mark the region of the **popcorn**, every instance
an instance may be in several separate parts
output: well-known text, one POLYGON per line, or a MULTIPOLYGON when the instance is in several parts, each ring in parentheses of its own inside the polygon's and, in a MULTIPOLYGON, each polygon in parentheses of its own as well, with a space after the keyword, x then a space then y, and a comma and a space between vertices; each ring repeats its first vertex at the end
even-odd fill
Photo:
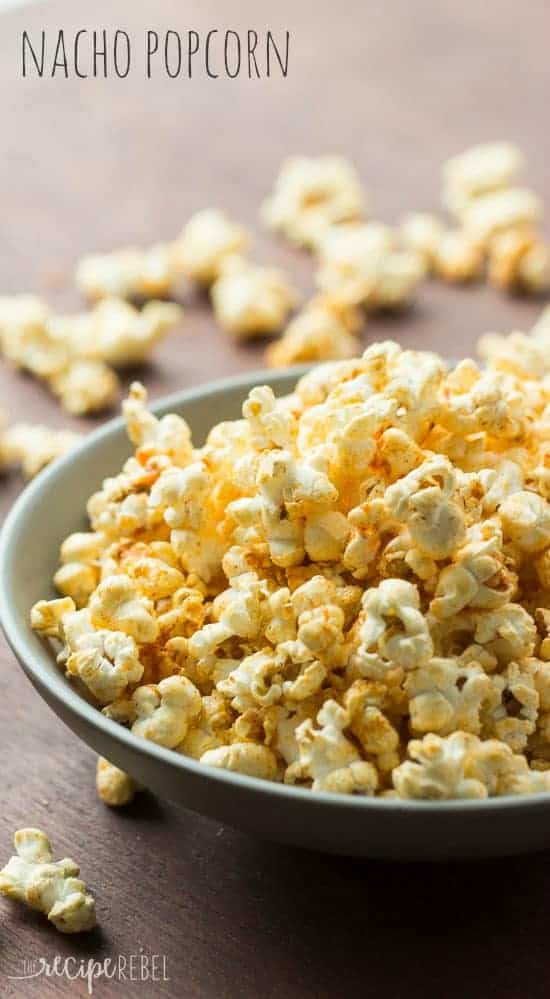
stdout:
POLYGON ((483 249, 478 240, 474 238, 466 231, 456 229, 443 232, 435 247, 433 258, 433 269, 437 275, 450 282, 467 282, 476 280, 481 276, 485 262, 483 249))
POLYGON ((377 587, 366 590, 362 599, 364 618, 359 632, 361 641, 358 651, 361 673, 377 676, 376 671, 390 663, 409 669, 417 667, 428 661, 433 653, 433 645, 425 619, 420 610, 420 601, 417 588, 407 581, 396 579, 385 579, 377 587))
POLYGON ((288 325, 281 339, 268 347, 266 353, 266 361, 270 367, 283 367, 295 364, 325 360, 335 360, 353 357, 358 350, 358 343, 355 333, 359 325, 357 314, 354 309, 333 300, 328 296, 317 296, 288 325))
POLYGON ((88 312, 74 315, 62 315, 50 317, 48 327, 54 340, 66 344, 71 354, 86 360, 104 363, 119 368, 143 363, 148 357, 156 343, 181 320, 183 313, 181 307, 172 303, 157 301, 148 301, 140 311, 121 298, 106 297, 88 312))
POLYGON ((514 184, 524 164, 522 153, 518 147, 509 142, 496 142, 474 146, 465 152, 450 159, 444 164, 443 173, 444 188, 443 193, 443 202, 451 213, 460 215, 467 204, 478 197, 507 188, 514 184))
POLYGON ((91 930, 96 924, 95 903, 93 897, 87 892, 86 885, 78 877, 80 869, 70 858, 54 862, 49 840, 43 831, 31 828, 17 830, 14 837, 16 853, 0 872, 0 891, 8 897, 22 902, 47 916, 48 920, 62 933, 76 933, 91 930))
POLYGON ((404 217, 400 225, 399 232, 400 240, 404 248, 420 255, 424 260, 427 269, 432 271, 438 255, 438 251, 445 234, 445 227, 443 223, 437 216, 426 213, 411 213, 404 217))
POLYGON ((378 780, 376 770, 372 764, 362 761, 358 752, 351 741, 347 739, 343 732, 349 723, 349 714, 333 700, 327 700, 317 716, 318 730, 309 718, 301 724, 295 732, 299 751, 299 760, 288 768, 285 774, 285 781, 289 784, 308 777, 313 780, 312 789, 329 791, 346 794, 358 793, 372 796, 377 786, 378 780))
POLYGON ((488 796, 487 788, 480 780, 467 776, 468 754, 474 744, 475 737, 463 732, 457 731, 443 739, 434 734, 428 734, 421 740, 412 740, 408 747, 409 754, 414 762, 406 761, 393 771, 393 784, 400 798, 434 799, 462 798, 484 798, 488 796))
POLYGON ((96 786, 98 797, 107 805, 111 807, 122 807, 132 802, 138 787, 137 783, 130 776, 103 757, 99 757, 97 761, 96 786))
POLYGON ((81 258, 76 267, 75 278, 78 289, 87 297, 93 299, 108 299, 113 297, 125 299, 150 299, 169 296, 177 273, 174 244, 156 244, 147 248, 128 247, 100 254, 90 254, 81 258))
POLYGON ((534 233, 513 229, 503 233, 492 241, 490 252, 488 276, 490 283, 502 289, 537 294, 547 291, 550 287, 550 248, 534 233))
POLYGON ((268 747, 250 742, 237 743, 208 750, 201 756, 200 761, 210 766, 243 774, 247 776, 268 780, 275 780, 277 773, 277 765, 275 755, 268 747))
POLYGON ((317 249, 319 268, 316 279, 320 290, 347 306, 362 306, 368 309, 393 308, 407 303, 417 285, 424 275, 425 267, 421 256, 416 252, 396 249, 396 237, 389 227, 377 222, 359 224, 347 224, 328 229, 319 242, 317 249))
POLYGON ((274 268, 256 266, 239 257, 231 257, 224 265, 220 275, 212 285, 211 296, 215 316, 221 326, 238 339, 247 339, 273 334, 281 329, 296 301, 296 294, 282 272, 274 268))
POLYGON ((229 257, 243 253, 247 249, 249 242, 249 234, 245 228, 235 223, 221 211, 216 209, 207 209, 198 212, 190 218, 174 245, 174 255, 177 266, 190 279, 208 287, 220 277, 225 263, 229 257))
POLYGON ((99 411, 111 405, 118 391, 119 381, 112 367, 123 367, 144 361, 157 341, 180 320, 182 311, 177 305, 160 302, 148 302, 141 311, 116 298, 106 298, 89 312, 73 315, 53 315, 44 301, 27 296, 0 299, 0 347, 6 358, 14 365, 28 371, 45 382, 69 413, 79 415, 99 411))
POLYGON ((25 478, 32 478, 53 461, 69 452, 80 443, 83 438, 81 434, 66 430, 58 430, 42 425, 34 425, 22 423, 15 423, 0 432, 0 466, 20 466, 25 478))
POLYGON ((322 156, 315 158, 296 156, 283 161, 271 196, 262 205, 262 217, 270 228, 281 231, 291 242, 309 247, 314 246, 324 231, 331 225, 359 219, 366 207, 366 198, 359 179, 352 165, 343 158, 336 156, 322 156))
MULTIPOLYGON (((330 793, 425 798, 482 797, 550 790, 550 612, 546 592, 550 584, 550 484, 548 323, 543 316, 532 336, 486 339, 487 367, 465 360, 450 371, 436 355, 403 350, 391 342, 369 346, 362 357, 323 364, 302 378, 291 395, 278 400, 269 386, 254 387, 243 404, 241 418, 214 426, 203 447, 194 447, 187 423, 175 414, 158 419, 147 411, 145 390, 134 384, 124 408, 135 455, 89 499, 90 530, 71 535, 62 545, 55 581, 61 597, 36 604, 30 616, 33 628, 56 645, 60 667, 85 686, 98 709, 136 734, 210 766, 330 793)), ((126 779, 101 769, 106 795, 125 797, 126 779)))
POLYGON ((199 716, 201 709, 201 698, 198 690, 190 680, 183 676, 174 675, 164 679, 157 685, 145 685, 137 688, 132 695, 132 702, 136 717, 131 730, 136 735, 171 749, 182 743, 190 726, 199 716))
POLYGON ((527 189, 517 187, 498 190, 475 199, 466 206, 462 215, 462 222, 465 232, 486 247, 497 236, 509 230, 531 227, 541 219, 542 207, 537 195, 527 189))

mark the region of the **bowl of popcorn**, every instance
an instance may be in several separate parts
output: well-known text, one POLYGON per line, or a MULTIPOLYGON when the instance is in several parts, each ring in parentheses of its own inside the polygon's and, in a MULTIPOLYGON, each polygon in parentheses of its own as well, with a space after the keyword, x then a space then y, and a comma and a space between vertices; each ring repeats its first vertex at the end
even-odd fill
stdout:
POLYGON ((545 847, 550 830, 550 481, 548 353, 543 334, 484 340, 484 367, 466 359, 451 368, 435 353, 406 351, 391 341, 370 346, 360 358, 321 364, 308 371, 260 372, 189 390, 148 407, 145 389, 134 383, 120 419, 108 423, 44 472, 24 492, 4 524, 1 546, 0 610, 7 639, 31 681, 58 715, 84 740, 131 780, 205 815, 273 840, 350 855, 419 858, 501 854, 545 847))

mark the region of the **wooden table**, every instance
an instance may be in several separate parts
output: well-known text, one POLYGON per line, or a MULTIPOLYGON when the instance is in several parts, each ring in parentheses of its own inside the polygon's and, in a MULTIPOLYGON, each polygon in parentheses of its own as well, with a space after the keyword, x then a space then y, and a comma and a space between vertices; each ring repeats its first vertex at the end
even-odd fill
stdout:
MULTIPOLYGON (((216 203, 257 228, 255 256, 290 268, 304 292, 312 286, 310 261, 265 234, 257 224, 257 209, 285 153, 339 151, 354 159, 370 191, 373 215, 393 222, 404 210, 437 208, 440 163, 475 140, 516 139, 528 154, 530 183, 550 200, 548 119, 550 7, 542 3, 442 3, 437 0, 346 0, 338 5, 242 0, 230 10, 220 2, 159 0, 154 5, 122 0, 96 0, 92 8, 69 0, 54 0, 5 15, 0 22, 0 201, 1 293, 37 290, 65 308, 79 305, 69 279, 73 262, 83 251, 171 238, 194 209, 216 203), (287 79, 145 79, 139 70, 124 80, 20 79, 20 32, 44 28, 72 33, 78 28, 125 28, 138 48, 147 29, 291 30, 290 66, 287 79)), ((144 794, 125 812, 108 811, 94 797, 94 756, 42 704, 2 644, 0 682, 0 724, 3 782, 0 804, 0 857, 9 856, 13 830, 31 823, 48 829, 58 854, 75 855, 97 897, 100 929, 81 939, 63 938, 31 912, 0 901, 0 995, 86 995, 86 984, 63 977, 14 982, 6 976, 22 974, 23 962, 62 955, 96 960, 139 953, 165 955, 168 983, 96 981, 93 995, 196 997, 313 997, 546 996, 550 963, 546 917, 550 887, 550 855, 448 866, 363 862, 315 855, 261 843, 144 794)), ((456 355, 468 353, 482 331, 530 327, 538 306, 508 299, 486 288, 454 289, 436 285, 423 289, 414 311, 402 318, 370 321, 364 340, 386 337, 456 355)), ((261 347, 236 348, 213 324, 205 301, 189 301, 186 322, 159 348, 153 366, 141 374, 153 396, 261 363, 261 347)), ((41 386, 1 368, 0 401, 13 418, 70 424, 41 386)), ((22 484, 15 475, 1 481, 1 504, 5 512, 22 484)))

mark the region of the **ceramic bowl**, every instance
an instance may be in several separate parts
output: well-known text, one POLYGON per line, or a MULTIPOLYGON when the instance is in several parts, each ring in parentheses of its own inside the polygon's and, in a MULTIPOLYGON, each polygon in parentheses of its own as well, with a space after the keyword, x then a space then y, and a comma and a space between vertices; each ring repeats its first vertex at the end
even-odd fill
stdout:
MULTIPOLYGON (((133 775, 154 792, 209 817, 268 839, 341 854, 384 858, 435 859, 497 855, 541 849, 550 844, 550 795, 470 801, 430 802, 402 801, 339 796, 271 783, 212 768, 134 736, 130 731, 104 717, 73 688, 56 664, 52 649, 29 627, 29 611, 35 601, 53 594, 51 579, 57 565, 59 544, 70 532, 86 529, 85 502, 106 476, 115 474, 131 451, 122 419, 115 419, 90 435, 77 449, 45 470, 25 489, 7 517, 0 540, 0 615, 7 640, 29 679, 48 704, 78 736, 99 753, 133 775)), ((191 426, 195 441, 201 444, 211 425, 238 416, 243 399, 255 384, 271 384, 276 394, 289 391, 302 371, 293 368, 283 374, 257 372, 184 391, 155 403, 152 408, 159 416, 172 410, 184 416, 191 426)))

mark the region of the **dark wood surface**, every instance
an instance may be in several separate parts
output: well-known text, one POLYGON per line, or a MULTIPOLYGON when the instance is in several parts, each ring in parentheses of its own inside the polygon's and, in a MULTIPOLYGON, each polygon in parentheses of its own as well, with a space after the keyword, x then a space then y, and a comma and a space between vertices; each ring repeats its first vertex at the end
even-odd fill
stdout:
MULTIPOLYGON (((285 153, 339 151, 354 159, 371 194, 372 215, 393 221, 405 210, 437 208, 440 163, 474 141, 505 137, 518 141, 529 157, 528 181, 550 202, 550 135, 548 124, 550 7, 545 2, 402 0, 308 4, 304 0, 221 4, 221 0, 96 1, 93 6, 69 0, 54 0, 0 18, 0 292, 39 291, 64 308, 79 305, 70 283, 73 261, 84 251, 173 237, 193 209, 216 203, 257 228, 255 255, 291 269, 304 293, 311 287, 311 263, 261 231, 256 211, 285 153), (268 28, 293 32, 287 80, 144 80, 140 70, 126 80, 20 80, 20 32, 44 28, 72 32, 78 27, 124 27, 139 47, 146 29, 268 28)), ((7 977, 22 973, 22 961, 62 955, 98 959, 142 952, 165 955, 169 983, 94 983, 96 996, 257 997, 515 997, 547 995, 550 855, 444 866, 365 862, 319 856, 259 842, 144 794, 126 812, 110 812, 95 799, 95 757, 42 704, 2 643, 0 650, 0 859, 10 855, 12 832, 21 825, 35 824, 48 830, 58 854, 74 855, 97 898, 100 929, 80 939, 64 938, 33 913, 0 900, 0 995, 86 995, 86 985, 63 978, 16 982, 7 977)), ((486 288, 456 289, 425 286, 413 311, 399 319, 371 321, 364 340, 386 337, 456 355, 467 354, 482 331, 527 328, 537 313, 537 304, 507 299, 486 288)), ((261 366, 261 347, 236 348, 213 324, 205 301, 189 301, 185 323, 167 339, 142 377, 155 396, 226 373, 261 366)), ((72 424, 39 385, 0 366, 0 402, 13 418, 72 424)), ((5 513, 22 484, 16 475, 0 482, 0 503, 5 513)))

